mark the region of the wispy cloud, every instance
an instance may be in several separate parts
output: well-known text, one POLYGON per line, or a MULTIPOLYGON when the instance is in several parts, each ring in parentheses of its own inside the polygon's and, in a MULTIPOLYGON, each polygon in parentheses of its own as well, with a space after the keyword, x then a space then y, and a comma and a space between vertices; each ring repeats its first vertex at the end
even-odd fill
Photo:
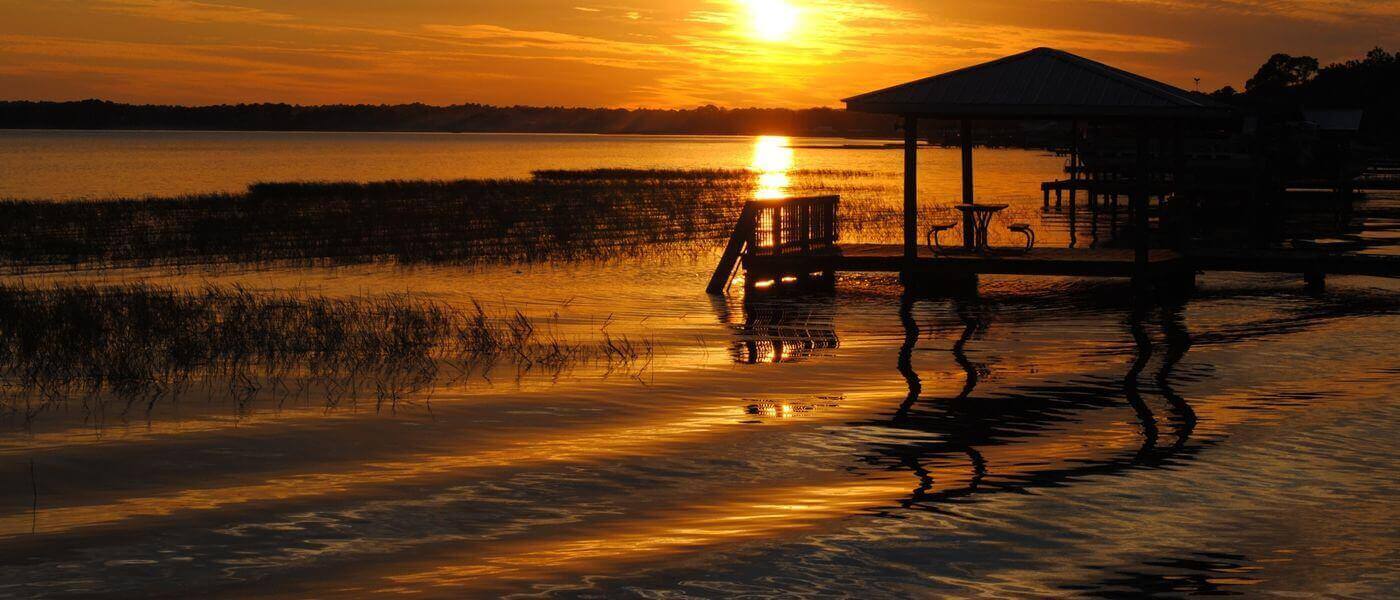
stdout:
POLYGON ((917 3, 905 0, 786 0, 798 8, 798 23, 791 39, 763 41, 741 0, 599 0, 548 10, 496 0, 476 3, 405 2, 338 5, 320 0, 289 0, 274 5, 261 0, 92 0, 34 3, 0 0, 0 86, 27 97, 109 94, 126 86, 119 98, 182 102, 224 93, 229 101, 279 99, 313 102, 406 100, 609 105, 830 105, 842 96, 1043 45, 1058 47, 1156 76, 1238 83, 1271 51, 1305 52, 1314 33, 1330 33, 1333 57, 1400 40, 1399 2, 1374 0, 1004 0, 998 3, 917 3), (1350 31, 1381 32, 1379 40, 1345 34, 1350 31), (92 25, 112 21, 110 30, 92 25))
POLYGON ((196 23, 280 23, 295 20, 293 16, 288 14, 241 6, 185 0, 97 0, 93 5, 97 10, 138 16, 175 22, 196 23))
POLYGON ((1213 13, 1230 13, 1278 19, 1304 20, 1325 23, 1341 23, 1368 18, 1400 18, 1400 3, 1393 0, 1094 0, 1099 3, 1149 6, 1162 10, 1176 12, 1190 12, 1206 15, 1213 13))

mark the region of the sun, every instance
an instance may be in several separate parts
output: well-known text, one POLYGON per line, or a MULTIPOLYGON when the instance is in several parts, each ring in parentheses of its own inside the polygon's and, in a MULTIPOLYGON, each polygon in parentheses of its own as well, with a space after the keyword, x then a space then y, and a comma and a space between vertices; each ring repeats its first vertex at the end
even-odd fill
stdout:
POLYGON ((757 39, 770 42, 778 42, 785 41, 791 38, 798 24, 799 10, 794 6, 784 0, 741 0, 748 10, 751 22, 753 36, 757 39))

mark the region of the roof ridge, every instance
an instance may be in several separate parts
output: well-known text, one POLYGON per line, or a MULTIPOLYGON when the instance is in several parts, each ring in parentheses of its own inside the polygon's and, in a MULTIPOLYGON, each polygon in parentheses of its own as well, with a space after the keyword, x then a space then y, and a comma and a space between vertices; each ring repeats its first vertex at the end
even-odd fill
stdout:
POLYGON ((1173 112, 1186 116, 1201 116, 1207 113, 1228 113, 1227 107, 1203 95, 1065 51, 1049 47, 1037 47, 1022 52, 846 98, 847 109, 896 114, 914 112, 971 115, 1012 114, 1156 115, 1161 116, 1173 112), (1083 85, 1094 91, 1092 98, 1074 89, 1083 85))
POLYGON ((1166 99, 1201 104, 1197 99, 1192 97, 1190 92, 1172 85, 1134 73, 1085 57, 1053 48, 1040 48, 1036 50, 1049 50, 1048 54, 1056 59, 1083 67, 1106 72, 1105 74, 1127 79, 1135 88, 1166 99))
POLYGON ((902 87, 915 85, 939 79, 946 78, 994 66, 1030 55, 1039 51, 1054 50, 1049 48, 1040 47, 1026 51, 971 65, 934 75, 860 94, 840 100, 844 102, 849 102, 865 96, 871 96, 902 87))

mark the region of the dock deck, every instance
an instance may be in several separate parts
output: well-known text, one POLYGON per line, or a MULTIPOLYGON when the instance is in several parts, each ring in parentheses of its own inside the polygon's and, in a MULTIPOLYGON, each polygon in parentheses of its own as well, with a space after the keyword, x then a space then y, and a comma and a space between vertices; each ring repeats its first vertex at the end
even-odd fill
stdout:
MULTIPOLYGON (((995 248, 980 253, 957 249, 950 249, 936 254, 926 248, 921 248, 912 270, 923 273, 1047 275, 1113 277, 1131 277, 1134 273, 1134 251, 1130 249, 1106 248, 1038 248, 1028 251, 1017 248, 995 248)), ((900 272, 906 269, 902 246, 895 244, 842 244, 819 252, 780 254, 750 253, 743 257, 745 269, 757 273, 785 274, 824 271, 851 272, 900 272)), ((1167 270, 1188 268, 1185 257, 1173 250, 1151 250, 1149 254, 1149 268, 1167 270)))
POLYGON ((1186 253, 1168 249, 1146 249, 1146 263, 1136 261, 1138 248, 992 248, 981 251, 951 246, 938 251, 920 246, 912 262, 904 254, 903 244, 837 243, 837 196, 825 196, 747 203, 707 288, 710 293, 723 293, 731 281, 736 266, 743 265, 746 286, 805 281, 834 284, 837 272, 887 272, 933 276, 948 275, 955 279, 975 274, 1138 278, 1173 285, 1192 285, 1198 271, 1230 271, 1301 274, 1309 286, 1320 286, 1327 274, 1400 277, 1400 256, 1344 253, 1322 249, 1192 249, 1186 253))

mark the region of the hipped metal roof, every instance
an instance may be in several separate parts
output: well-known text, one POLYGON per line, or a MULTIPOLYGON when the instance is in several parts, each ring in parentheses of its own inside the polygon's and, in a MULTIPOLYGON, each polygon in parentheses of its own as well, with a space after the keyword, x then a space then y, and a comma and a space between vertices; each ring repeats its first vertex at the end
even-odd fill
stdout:
POLYGON ((1066 52, 1050 48, 1037 48, 1027 52, 845 99, 848 110, 872 113, 909 115, 938 118, 1073 118, 1116 117, 1160 118, 1216 118, 1230 115, 1229 108, 1207 97, 1066 52))
POLYGON ((1359 130, 1364 113, 1362 109, 1304 109, 1303 113, 1305 120, 1316 125, 1319 130, 1326 131, 1334 131, 1355 132, 1359 130))

